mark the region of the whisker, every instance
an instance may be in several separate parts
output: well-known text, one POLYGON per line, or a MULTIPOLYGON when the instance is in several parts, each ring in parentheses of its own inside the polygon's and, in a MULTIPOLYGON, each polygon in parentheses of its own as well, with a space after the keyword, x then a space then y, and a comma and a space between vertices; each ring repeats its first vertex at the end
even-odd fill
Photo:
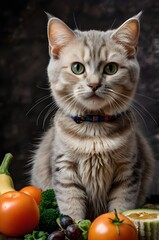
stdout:
POLYGON ((39 103, 40 103, 45 100, 53 96, 49 95, 46 95, 48 96, 44 96, 39 99, 38 99, 34 102, 39 103))
POLYGON ((36 124, 38 125, 39 124, 39 120, 42 114, 46 109, 50 107, 50 105, 54 105, 54 103, 52 102, 50 103, 43 108, 42 110, 39 114, 37 118, 36 124))
POLYGON ((139 93, 136 93, 136 95, 143 97, 146 99, 154 101, 159 101, 159 99, 157 99, 147 96, 144 95, 139 93))
POLYGON ((27 117, 29 113, 36 107, 41 103, 46 100, 50 98, 52 96, 50 95, 46 96, 44 96, 37 100, 36 99, 36 104, 32 106, 28 112, 27 111, 26 115, 27 117))
MULTIPOLYGON (((145 115, 146 115, 146 113, 149 115, 156 125, 158 125, 157 122, 147 109, 141 104, 140 103, 139 104, 137 100, 127 96, 121 93, 115 91, 111 89, 110 91, 112 91, 115 95, 116 93, 119 97, 123 97, 129 100, 133 100, 131 101, 133 102, 137 105, 144 110, 144 112, 142 111, 136 106, 140 112, 141 113, 145 115)), ((141 118, 141 115, 140 116, 141 118)))
MULTIPOLYGON (((153 114, 149 114, 151 113, 147 110, 147 108, 135 101, 135 103, 145 111, 148 115, 149 117, 150 115, 150 117, 154 122, 157 126, 158 124, 156 120, 152 115, 153 114)), ((142 111, 142 113, 143 113, 143 112, 142 111)))
POLYGON ((46 114, 44 118, 42 126, 43 128, 43 130, 47 119, 50 115, 51 113, 53 118, 53 116, 54 116, 56 111, 58 108, 58 106, 56 106, 53 104, 49 109, 46 114), (52 114, 52 113, 53 113, 54 114, 52 114))
MULTIPOLYGON (((143 113, 144 115, 143 111, 140 110, 137 106, 131 105, 130 104, 130 109, 131 107, 134 111, 132 111, 133 116, 136 121, 136 115, 135 117, 134 110, 136 112, 142 120, 143 121, 146 128, 147 128, 146 122, 145 121, 142 115, 143 113)), ((123 94, 119 93, 120 94, 116 93, 119 95, 121 95, 121 96, 131 100, 134 100, 132 98, 128 97, 123 94)), ((122 98, 119 100, 122 101, 122 98)), ((132 122, 131 119, 130 121, 132 122)))
POLYGON ((75 103, 75 101, 73 97, 71 98, 70 96, 68 100, 66 97, 65 102, 67 103, 67 107, 64 108, 66 109, 60 109, 62 110, 61 113, 62 114, 66 114, 66 112, 71 112, 73 107, 74 107, 75 103))
MULTIPOLYGON (((120 112, 121 108, 121 107, 119 103, 109 94, 109 99, 110 97, 113 101, 113 103, 115 103, 117 110, 118 108, 120 112)), ((127 115, 129 121, 132 129, 133 131, 135 128, 135 123, 136 122, 132 121, 132 119, 129 119, 131 118, 127 115)), ((107 89, 107 94, 113 92, 115 94, 117 93, 115 91, 111 89, 107 89)), ((125 104, 125 101, 124 103, 123 98, 121 98, 117 100, 120 101, 121 104, 125 104)), ((133 111, 132 113, 133 115, 136 120, 136 117, 133 111)))
POLYGON ((43 90, 47 90, 48 91, 49 90, 50 92, 50 88, 49 83, 48 85, 47 83, 48 87, 42 87, 38 85, 36 85, 37 88, 43 90))
POLYGON ((79 29, 77 23, 75 16, 75 13, 73 13, 73 18, 75 26, 77 30, 79 29))
POLYGON ((114 25, 116 21, 116 20, 115 18, 110 27, 110 29, 113 29, 114 25))
MULTIPOLYGON (((116 101, 115 100, 110 94, 109 97, 110 98, 114 101, 110 102, 109 103, 110 107, 113 107, 113 109, 117 109, 117 112, 121 111, 120 110, 120 106, 118 102, 116 101)), ((127 113, 127 117, 129 121, 132 131, 134 131, 135 127, 134 129, 134 124, 132 123, 134 123, 130 118, 127 113)), ((123 102, 121 101, 120 101, 121 103, 123 102)))
MULTIPOLYGON (((135 116, 134 112, 135 111, 142 120, 146 129, 148 130, 148 128, 145 120, 142 115, 143 114, 144 114, 141 110, 132 105, 129 107, 132 108, 134 111, 133 110, 132 113, 134 118, 136 119, 136 114, 135 116), (142 114, 141 115, 141 113, 142 113, 142 114)), ((136 121, 137 121, 138 120, 136 120, 136 121)))
MULTIPOLYGON (((73 93, 70 94, 68 94, 62 98, 62 101, 66 101, 64 102, 68 104, 67 106, 68 107, 64 109, 63 108, 62 113, 69 112, 74 112, 75 109, 75 113, 76 111, 78 115, 78 108, 77 110, 76 106, 78 103, 75 98, 73 93)), ((82 96, 84 94, 83 90, 78 89, 77 88, 76 93, 78 96, 82 96)), ((83 105, 83 111, 87 110, 86 109, 83 105)))
POLYGON ((156 125, 158 125, 157 121, 155 119, 152 115, 151 113, 150 115, 150 113, 145 106, 139 103, 135 100, 134 99, 135 104, 136 104, 140 107, 145 111, 145 115, 143 111, 139 111, 142 112, 145 116, 147 112, 148 116, 150 116, 150 117, 156 125))

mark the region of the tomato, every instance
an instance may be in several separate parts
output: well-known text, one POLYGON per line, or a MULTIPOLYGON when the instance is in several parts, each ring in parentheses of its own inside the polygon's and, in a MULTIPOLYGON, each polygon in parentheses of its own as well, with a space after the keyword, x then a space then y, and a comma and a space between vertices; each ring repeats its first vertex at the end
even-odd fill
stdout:
POLYGON ((89 230, 88 235, 88 240, 137 240, 138 238, 138 233, 136 228, 133 222, 131 221, 125 216, 124 215, 111 212, 107 213, 105 213, 96 218, 92 223, 89 230))
POLYGON ((27 186, 23 188, 19 191, 22 192, 23 192, 33 197, 37 204, 39 205, 41 197, 42 190, 39 188, 35 186, 27 186))
POLYGON ((15 237, 24 236, 24 235, 32 232, 38 224, 40 215, 38 206, 34 199, 30 196, 22 192, 18 191, 10 191, 0 195, 0 233, 10 237, 15 237))

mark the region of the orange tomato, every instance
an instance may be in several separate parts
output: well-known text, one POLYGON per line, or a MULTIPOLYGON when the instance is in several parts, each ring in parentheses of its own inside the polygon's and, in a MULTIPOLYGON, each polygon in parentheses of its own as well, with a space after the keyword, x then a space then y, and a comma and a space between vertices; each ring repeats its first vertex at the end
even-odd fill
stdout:
POLYGON ((41 197, 42 190, 39 188, 35 186, 27 186, 23 188, 19 191, 22 192, 23 192, 33 197, 37 204, 39 205, 41 197))
POLYGON ((32 197, 22 192, 16 191, 10 191, 0 195, 0 233, 10 237, 15 237, 24 236, 24 235, 32 232, 38 224, 40 215, 38 206, 35 201, 32 197))
POLYGON ((133 222, 131 221, 125 216, 124 215, 111 212, 107 213, 105 213, 96 218, 92 223, 88 232, 88 240, 137 240, 138 238, 138 233, 136 228, 133 222))

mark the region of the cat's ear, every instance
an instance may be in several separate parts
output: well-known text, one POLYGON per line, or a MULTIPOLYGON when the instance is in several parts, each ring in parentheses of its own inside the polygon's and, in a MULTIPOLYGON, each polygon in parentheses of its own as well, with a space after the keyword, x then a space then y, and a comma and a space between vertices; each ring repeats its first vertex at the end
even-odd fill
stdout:
POLYGON ((60 52, 63 47, 67 46, 67 44, 75 38, 75 36, 73 32, 64 22, 59 19, 55 17, 50 17, 50 15, 49 14, 48 27, 48 32, 49 50, 50 54, 56 57, 56 58, 58 57, 60 52))
POLYGON ((120 27, 116 29, 114 33, 113 33, 111 37, 126 48, 129 56, 131 56, 135 55, 138 42, 139 35, 140 31, 140 24, 139 20, 142 13, 141 11, 140 13, 124 22, 120 27))

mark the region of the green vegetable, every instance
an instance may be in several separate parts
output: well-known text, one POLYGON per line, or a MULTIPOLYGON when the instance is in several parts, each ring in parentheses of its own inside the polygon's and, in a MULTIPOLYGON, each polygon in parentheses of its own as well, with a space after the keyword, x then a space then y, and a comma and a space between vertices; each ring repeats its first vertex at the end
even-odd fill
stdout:
POLYGON ((59 218, 60 214, 57 203, 55 193, 53 189, 48 189, 44 191, 43 191, 41 195, 41 198, 39 206, 40 212, 40 218, 39 223, 37 228, 38 230, 50 233, 58 229, 59 227, 56 220, 59 218))
POLYGON ((82 239, 87 240, 88 238, 88 231, 90 227, 91 223, 91 221, 87 219, 86 220, 82 220, 79 222, 78 223, 78 227, 81 229, 82 233, 82 239))
POLYGON ((50 201, 50 199, 52 199, 56 200, 56 196, 55 193, 53 189, 48 189, 44 191, 43 191, 41 196, 41 200, 45 200, 50 201))
POLYGON ((5 154, 4 158, 0 166, 0 194, 2 194, 9 191, 15 191, 13 181, 9 173, 8 169, 13 158, 12 154, 8 153, 6 154, 5 154))
POLYGON ((46 232, 42 231, 34 231, 30 234, 26 234, 24 237, 24 240, 46 240, 48 237, 50 235, 46 232))
POLYGON ((40 212, 44 212, 42 211, 49 208, 53 208, 56 209, 58 207, 56 199, 55 193, 53 189, 48 189, 44 191, 43 191, 41 195, 41 200, 39 206, 40 212))
POLYGON ((148 209, 145 208, 141 209, 136 209, 126 210, 121 213, 126 216, 132 221, 133 221, 136 226, 137 226, 138 230, 139 239, 150 240, 158 240, 159 232, 159 210, 155 209, 148 209))
MULTIPOLYGON (((65 231, 65 228, 64 230, 60 223, 60 217, 64 216, 59 212, 57 203, 55 193, 53 189, 48 189, 44 191, 43 191, 41 195, 41 200, 39 205, 40 213, 40 220, 38 226, 38 230, 46 232, 50 234, 51 233, 57 230, 66 232, 65 231)), ((82 233, 80 239, 81 240, 87 240, 88 236, 88 231, 91 224, 91 221, 87 219, 86 220, 82 220, 79 222, 74 224, 77 224, 82 233)), ((33 240, 33 238, 29 239, 24 239, 27 240, 33 240)), ((73 223, 73 219, 72 222, 70 223, 73 223)))
POLYGON ((41 213, 40 218, 39 224, 38 227, 40 230, 45 231, 49 233, 53 232, 54 231, 59 229, 59 225, 58 225, 56 220, 57 220, 58 217, 59 219, 60 213, 58 210, 51 208, 47 209, 46 209, 41 213))

